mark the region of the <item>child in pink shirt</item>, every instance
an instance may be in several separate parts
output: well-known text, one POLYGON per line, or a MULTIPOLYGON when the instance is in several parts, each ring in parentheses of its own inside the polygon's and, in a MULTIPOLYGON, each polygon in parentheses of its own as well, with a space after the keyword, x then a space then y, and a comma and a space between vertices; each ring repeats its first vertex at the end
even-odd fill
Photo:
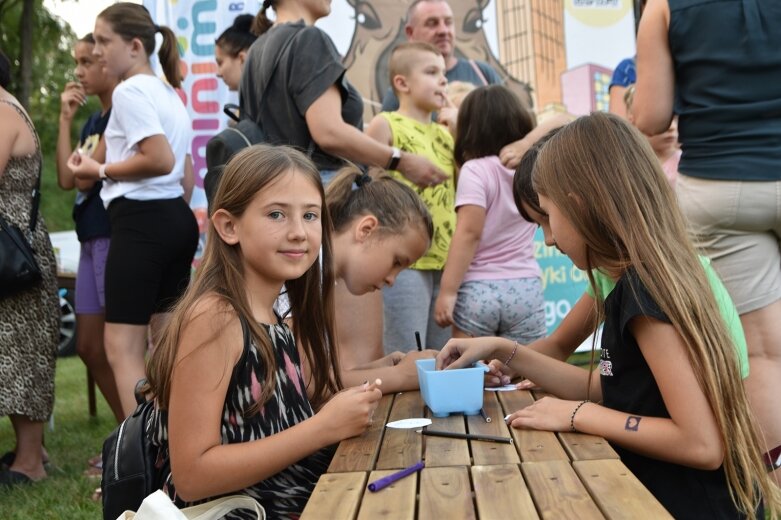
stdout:
POLYGON ((436 302, 435 317, 440 326, 452 325, 454 337, 477 336, 502 336, 526 345, 546 334, 543 295, 540 268, 534 257, 533 244, 535 226, 522 219, 514 203, 512 192, 513 171, 504 167, 498 155, 502 147, 523 138, 535 126, 532 117, 514 93, 504 86, 494 85, 476 89, 467 96, 459 109, 455 149, 455 161, 460 167, 456 198, 457 223, 436 302))

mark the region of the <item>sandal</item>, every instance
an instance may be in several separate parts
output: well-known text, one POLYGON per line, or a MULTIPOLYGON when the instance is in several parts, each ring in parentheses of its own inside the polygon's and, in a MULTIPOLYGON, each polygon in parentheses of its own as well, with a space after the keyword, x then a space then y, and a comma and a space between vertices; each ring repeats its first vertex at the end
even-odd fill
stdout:
POLYGON ((13 463, 15 459, 15 452, 10 451, 3 454, 0 458, 0 470, 4 470, 9 468, 13 463))
POLYGON ((20 472, 14 471, 9 469, 4 471, 0 472, 0 487, 12 487, 22 485, 28 485, 34 482, 31 478, 24 474, 20 472))
MULTIPOLYGON (((15 452, 10 451, 3 454, 0 458, 0 470, 6 470, 10 468, 13 464, 15 460, 15 452)), ((49 459, 43 461, 43 466, 47 473, 52 469, 51 463, 49 459)))

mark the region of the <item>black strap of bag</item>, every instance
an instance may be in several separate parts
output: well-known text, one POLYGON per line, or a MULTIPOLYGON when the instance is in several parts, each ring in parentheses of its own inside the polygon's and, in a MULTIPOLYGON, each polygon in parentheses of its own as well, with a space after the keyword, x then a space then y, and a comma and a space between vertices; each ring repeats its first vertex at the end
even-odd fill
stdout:
MULTIPOLYGON (((258 100, 259 111, 262 110, 264 95, 284 54, 290 46, 298 37, 305 28, 300 28, 290 37, 285 42, 275 56, 273 64, 267 77, 263 83, 258 100)), ((240 94, 240 99, 239 103, 240 109, 240 118, 246 117, 245 114, 249 114, 245 107, 240 94)), ((272 46, 268 44, 264 48, 261 60, 265 61, 266 55, 270 52, 269 48, 272 46)), ((260 126, 260 113, 253 115, 252 119, 260 126)))

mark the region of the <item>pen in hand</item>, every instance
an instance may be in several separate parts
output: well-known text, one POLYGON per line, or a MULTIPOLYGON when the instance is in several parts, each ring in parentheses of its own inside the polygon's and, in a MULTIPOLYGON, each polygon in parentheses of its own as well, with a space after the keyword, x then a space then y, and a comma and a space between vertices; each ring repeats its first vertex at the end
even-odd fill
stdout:
POLYGON ((417 349, 420 353, 423 349, 419 331, 415 331, 415 336, 417 348, 417 349))

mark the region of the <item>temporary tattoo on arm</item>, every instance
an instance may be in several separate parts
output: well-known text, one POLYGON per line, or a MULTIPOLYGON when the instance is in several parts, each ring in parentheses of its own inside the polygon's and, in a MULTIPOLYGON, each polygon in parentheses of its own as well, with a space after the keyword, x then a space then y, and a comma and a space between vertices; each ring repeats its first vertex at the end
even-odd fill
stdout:
POLYGON ((630 431, 638 431, 640 422, 643 417, 630 415, 627 419, 625 426, 625 430, 630 431))

